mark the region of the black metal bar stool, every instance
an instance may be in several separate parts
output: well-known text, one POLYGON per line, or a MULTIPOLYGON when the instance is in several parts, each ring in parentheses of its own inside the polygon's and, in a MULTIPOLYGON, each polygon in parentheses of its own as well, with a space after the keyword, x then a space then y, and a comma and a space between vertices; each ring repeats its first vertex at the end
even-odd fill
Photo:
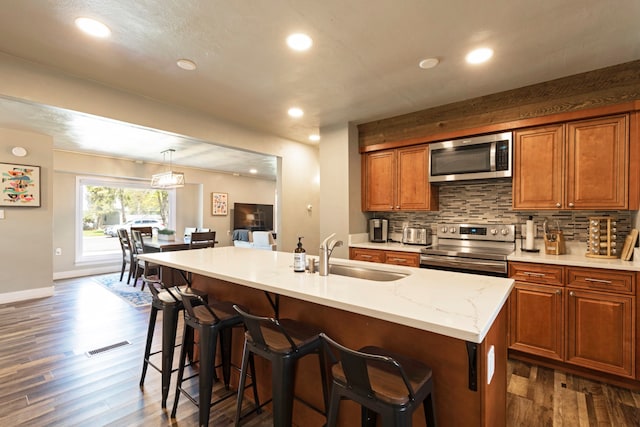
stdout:
POLYGON ((244 311, 235 304, 233 308, 242 316, 246 328, 236 412, 235 425, 238 426, 240 422, 247 369, 250 359, 254 353, 270 361, 272 366, 272 399, 263 403, 260 407, 272 401, 274 426, 283 427, 291 426, 294 394, 295 366, 298 359, 310 354, 317 354, 319 358, 323 394, 324 410, 317 409, 307 402, 298 399, 313 409, 325 415, 328 397, 322 341, 319 337, 320 331, 313 326, 297 321, 289 319, 277 319, 252 315, 244 311))
MULTIPOLYGON (((234 309, 232 303, 219 301, 214 301, 207 304, 201 296, 182 294, 182 300, 184 307, 184 332, 177 378, 175 398, 171 417, 175 418, 181 392, 199 408, 199 426, 208 426, 211 406, 237 394, 231 392, 211 403, 213 383, 216 379, 215 370, 215 359, 218 336, 220 341, 221 363, 225 388, 229 390, 231 363, 232 331, 234 327, 244 326, 242 318, 234 309), (193 347, 193 331, 197 331, 199 335, 199 373, 184 379, 184 372, 188 350, 193 347), (199 383, 198 388, 199 392, 197 400, 183 388, 183 383, 197 376, 199 383)), ((257 407, 258 407, 257 392, 254 379, 252 382, 257 407)), ((251 370, 252 378, 255 378, 255 367, 251 363, 251 370)))
POLYGON ((419 362, 377 347, 368 346, 356 351, 343 346, 329 338, 326 334, 320 333, 321 338, 326 344, 326 350, 334 364, 332 370, 333 379, 327 426, 332 427, 336 425, 340 401, 345 398, 352 400, 362 406, 362 426, 376 426, 376 414, 382 415, 382 427, 412 426, 412 413, 422 402, 428 427, 436 427, 433 393, 432 371, 429 367, 419 362))
MULTIPOLYGON (((143 387, 147 369, 149 365, 161 373, 162 377, 162 408, 166 408, 166 402, 170 387, 171 374, 175 371, 172 366, 177 332, 179 313, 184 307, 179 293, 174 289, 167 288, 158 280, 151 279, 143 276, 144 282, 148 285, 153 297, 151 306, 147 337, 140 384, 141 389, 143 387), (153 337, 158 311, 162 311, 162 342, 161 351, 151 352, 153 337), (156 366, 150 359, 153 355, 161 353, 161 367, 156 366)), ((204 299, 208 299, 207 293, 184 287, 180 290, 184 294, 191 294, 198 295, 204 299)))

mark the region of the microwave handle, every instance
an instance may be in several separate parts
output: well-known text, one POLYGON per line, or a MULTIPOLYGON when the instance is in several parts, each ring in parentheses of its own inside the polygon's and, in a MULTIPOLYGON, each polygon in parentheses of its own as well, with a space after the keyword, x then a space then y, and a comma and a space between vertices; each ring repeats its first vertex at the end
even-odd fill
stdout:
POLYGON ((495 141, 490 143, 490 171, 495 173, 496 169, 496 143, 495 141))

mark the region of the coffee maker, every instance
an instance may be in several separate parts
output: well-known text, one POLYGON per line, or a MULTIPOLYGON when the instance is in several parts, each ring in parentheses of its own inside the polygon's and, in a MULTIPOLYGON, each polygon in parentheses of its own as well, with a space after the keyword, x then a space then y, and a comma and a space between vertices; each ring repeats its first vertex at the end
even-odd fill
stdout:
POLYGON ((369 219, 369 238, 371 242, 387 243, 388 235, 388 219, 369 219))

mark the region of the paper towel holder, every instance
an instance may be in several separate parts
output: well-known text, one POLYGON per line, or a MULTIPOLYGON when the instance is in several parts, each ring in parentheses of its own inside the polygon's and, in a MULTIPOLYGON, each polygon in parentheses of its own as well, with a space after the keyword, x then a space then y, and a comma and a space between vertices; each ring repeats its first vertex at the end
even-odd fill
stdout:
POLYGON ((520 248, 521 252, 537 253, 541 250, 536 248, 531 249, 527 249, 524 244, 525 240, 525 236, 526 232, 524 224, 523 224, 521 228, 520 239, 520 248))

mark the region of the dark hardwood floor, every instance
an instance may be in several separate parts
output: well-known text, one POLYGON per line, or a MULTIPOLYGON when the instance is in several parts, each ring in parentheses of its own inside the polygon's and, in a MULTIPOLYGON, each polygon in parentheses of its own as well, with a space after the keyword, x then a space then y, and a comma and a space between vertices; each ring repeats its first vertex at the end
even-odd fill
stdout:
MULTIPOLYGON (((173 399, 173 391, 169 396, 167 412, 160 407, 160 374, 149 368, 143 391, 138 386, 140 376, 149 309, 132 307, 100 286, 91 277, 57 281, 54 297, 0 306, 0 426, 197 426, 197 408, 185 398, 181 398, 176 419, 172 420, 169 415, 173 399), (124 342, 130 343, 88 357, 86 352, 124 342)), ((640 426, 640 393, 605 385, 549 369, 510 360, 509 367, 508 426, 640 426)), ((232 398, 213 408, 210 423, 214 426, 232 426, 236 400, 232 398)), ((243 425, 251 427, 271 426, 272 422, 269 413, 250 416, 243 425)), ((161 327, 158 322, 154 347, 159 347, 161 327)))

